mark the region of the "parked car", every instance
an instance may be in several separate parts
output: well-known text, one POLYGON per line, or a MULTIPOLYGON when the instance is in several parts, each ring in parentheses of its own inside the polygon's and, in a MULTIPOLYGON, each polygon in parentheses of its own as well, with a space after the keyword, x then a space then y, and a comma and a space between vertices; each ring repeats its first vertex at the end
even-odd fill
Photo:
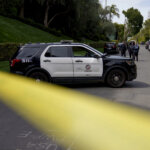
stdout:
POLYGON ((125 81, 130 81, 136 78, 137 74, 136 65, 132 59, 119 56, 113 56, 104 54, 93 48, 85 44, 80 43, 64 42, 57 43, 48 43, 26 44, 19 49, 14 55, 11 60, 10 65, 10 71, 13 73, 22 75, 33 78, 38 82, 41 81, 45 81, 55 83, 82 83, 101 82, 99 81, 105 82, 109 85, 113 87, 120 87, 124 85, 125 81))
POLYGON ((150 50, 150 41, 147 41, 145 44, 145 48, 149 50, 150 50))
POLYGON ((117 53, 118 53, 118 49, 117 48, 116 43, 112 42, 107 42, 109 43, 105 43, 104 48, 104 53, 110 54, 117 53))
POLYGON ((144 45, 146 43, 143 41, 139 44, 144 45))

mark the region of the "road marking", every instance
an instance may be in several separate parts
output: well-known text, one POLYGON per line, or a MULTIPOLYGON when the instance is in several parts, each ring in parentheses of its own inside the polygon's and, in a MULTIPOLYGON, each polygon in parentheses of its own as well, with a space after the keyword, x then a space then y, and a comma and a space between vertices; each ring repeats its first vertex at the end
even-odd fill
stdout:
POLYGON ((27 131, 29 132, 24 132, 17 136, 17 137, 22 138, 26 138, 33 133, 31 132, 33 131, 27 131))

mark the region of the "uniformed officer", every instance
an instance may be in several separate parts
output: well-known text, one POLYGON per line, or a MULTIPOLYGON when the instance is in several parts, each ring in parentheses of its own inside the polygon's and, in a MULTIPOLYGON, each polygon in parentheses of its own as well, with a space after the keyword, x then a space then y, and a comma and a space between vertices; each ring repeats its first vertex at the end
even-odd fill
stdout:
POLYGON ((126 56, 126 48, 127 50, 126 43, 124 41, 123 44, 121 46, 121 56, 127 57, 126 56))
POLYGON ((138 60, 139 47, 138 43, 136 43, 133 48, 133 58, 135 61, 135 58, 137 62, 138 60))

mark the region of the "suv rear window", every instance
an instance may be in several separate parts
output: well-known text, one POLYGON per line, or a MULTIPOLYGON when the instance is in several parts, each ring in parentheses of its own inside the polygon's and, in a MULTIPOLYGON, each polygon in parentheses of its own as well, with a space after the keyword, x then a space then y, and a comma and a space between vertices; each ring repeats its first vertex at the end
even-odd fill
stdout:
POLYGON ((48 57, 68 57, 68 48, 65 46, 52 46, 54 47, 50 47, 46 53, 45 56, 48 57))
POLYGON ((40 47, 24 47, 24 48, 19 50, 17 56, 18 57, 31 57, 37 53, 40 49, 40 47))
POLYGON ((111 47, 109 46, 114 46, 116 44, 114 43, 106 43, 106 46, 111 47))

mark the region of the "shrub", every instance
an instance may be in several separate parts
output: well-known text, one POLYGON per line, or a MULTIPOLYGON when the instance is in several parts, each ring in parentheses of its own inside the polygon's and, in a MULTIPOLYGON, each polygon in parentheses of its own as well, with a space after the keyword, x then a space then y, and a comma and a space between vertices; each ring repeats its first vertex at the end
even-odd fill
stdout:
POLYGON ((89 43, 89 45, 95 48, 104 48, 105 41, 98 41, 100 42, 95 42, 89 43))
POLYGON ((0 46, 0 60, 10 60, 10 59, 13 55, 18 49, 18 48, 20 45, 21 44, 11 43, 1 43, 0 46))

